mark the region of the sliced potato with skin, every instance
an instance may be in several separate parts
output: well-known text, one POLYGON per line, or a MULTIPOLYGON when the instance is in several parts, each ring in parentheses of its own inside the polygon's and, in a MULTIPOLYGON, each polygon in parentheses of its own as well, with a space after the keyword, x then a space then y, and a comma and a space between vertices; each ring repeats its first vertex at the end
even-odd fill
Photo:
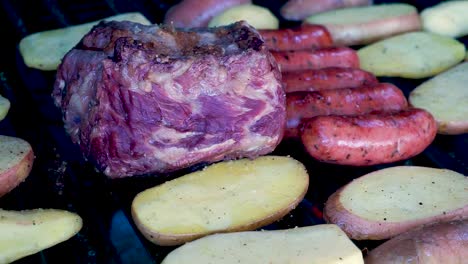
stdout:
POLYGON ((468 35, 468 1, 445 1, 437 5, 424 9, 421 13, 421 18, 424 30, 430 32, 455 38, 463 36, 468 35))
POLYGON ((353 240, 369 239, 376 240, 390 238, 421 225, 433 222, 444 222, 468 218, 468 177, 450 170, 411 166, 397 166, 376 171, 361 177, 344 186, 329 197, 324 209, 324 217, 329 223, 338 224, 353 240))
POLYGON ((148 240, 160 245, 177 245, 213 233, 253 230, 271 223, 281 218, 297 206, 307 191, 309 180, 307 172, 301 163, 289 157, 265 156, 252 160, 245 159, 234 161, 227 161, 208 166, 202 170, 181 177, 144 191, 138 194, 132 202, 132 215, 137 227, 148 240))
POLYGON ((438 223, 411 230, 396 237, 384 243, 370 252, 365 260, 365 264, 383 264, 406 263, 415 263, 414 260, 418 260, 417 263, 466 263, 468 256, 468 219, 443 223, 438 223))
POLYGON ((433 115, 438 124, 438 133, 452 135, 457 134, 468 133, 468 62, 464 62, 440 74, 416 87, 409 95, 409 100, 410 104, 416 107, 425 109, 433 115))
POLYGON ((6 98, 5 98, 0 95, 0 121, 3 120, 6 116, 10 108, 10 101, 6 98))
POLYGON ((29 143, 22 139, 18 138, 0 135, 0 197, 9 192, 25 180, 31 171, 34 159, 34 155, 33 150, 29 143))
POLYGON ((65 54, 77 44, 85 34, 89 32, 92 28, 94 26, 103 20, 112 21, 110 20, 121 21, 125 20, 148 25, 151 24, 141 13, 126 13, 110 17, 100 20, 78 25, 71 26, 64 28, 45 31, 32 34, 22 39, 19 44, 19 49, 25 63, 29 67, 47 71, 50 70, 56 70, 65 54))
POLYGON ((339 9, 314 15, 307 18, 304 22, 312 24, 321 24, 325 26, 331 34, 334 41, 335 45, 346 45, 344 46, 366 44, 391 36, 406 32, 421 30, 421 24, 419 15, 415 7, 407 4, 384 4, 378 5, 339 9))
POLYGON ((67 211, 52 209, 39 209, 20 211, 9 211, 0 209, 0 263, 9 263, 29 255, 33 254, 67 240, 79 232, 82 227, 82 219, 76 214, 67 211))
POLYGON ((186 244, 174 250, 163 260, 162 264, 205 263, 230 264, 245 263, 258 263, 281 264, 285 263, 304 264, 316 263, 325 264, 337 263, 344 264, 355 264, 364 263, 361 251, 356 247, 343 231, 335 225, 329 225, 325 224, 284 230, 242 232, 226 234, 217 234, 208 236, 186 244))
POLYGON ((458 41, 449 37, 439 35, 425 32, 413 32, 396 36, 383 40, 362 48, 358 52, 361 64, 361 68, 378 76, 413 78, 415 79, 420 78, 430 77, 446 70, 462 61, 465 55, 465 46, 458 41))
POLYGON ((209 27, 214 27, 227 25, 239 21, 244 20, 254 27, 258 29, 278 29, 279 25, 279 20, 273 15, 269 9, 264 7, 251 4, 245 4, 230 8, 226 10, 222 13, 214 17, 209 23, 209 27))

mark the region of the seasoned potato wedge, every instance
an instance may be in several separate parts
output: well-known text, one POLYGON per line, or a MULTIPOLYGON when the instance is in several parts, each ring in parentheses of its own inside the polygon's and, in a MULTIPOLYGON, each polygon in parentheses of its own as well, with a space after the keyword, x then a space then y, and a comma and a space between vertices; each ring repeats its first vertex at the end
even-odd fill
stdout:
POLYGON ((377 76, 382 76, 412 78, 423 78, 433 76, 453 66, 462 61, 465 55, 465 45, 452 38, 430 33, 422 32, 413 32, 400 35, 380 41, 362 48, 358 52, 362 69, 372 72, 377 76))
POLYGON ((32 168, 34 157, 33 151, 29 143, 22 139, 6 136, 0 136, 0 197, 11 191, 14 188, 24 181, 29 174, 32 168))
POLYGON ((455 38, 463 36, 468 35, 468 1, 444 1, 435 6, 428 8, 424 9, 421 13, 421 17, 423 28, 426 31, 455 38))
POLYGON ((438 124, 438 133, 445 134, 457 134, 468 133, 468 62, 464 62, 450 69, 423 83, 411 92, 409 98, 410 103, 416 107, 425 109, 433 115, 438 124))
POLYGON ((231 24, 238 21, 243 20, 247 21, 249 24, 258 29, 278 29, 279 25, 279 20, 272 14, 270 10, 264 7, 259 6, 251 4, 245 4, 230 8, 226 10, 222 13, 214 17, 209 23, 209 27, 213 27, 226 25, 231 24))
POLYGON ((346 264, 355 264, 364 263, 361 251, 355 246, 342 230, 335 225, 316 225, 307 227, 284 230, 242 232, 226 234, 217 234, 208 236, 189 243, 171 252, 161 263, 166 264, 199 263, 233 264, 242 263, 258 263, 281 264, 287 263, 302 264, 318 263, 323 264, 339 263, 346 264))
POLYGON ((402 234, 384 243, 370 252, 365 261, 366 264, 383 264, 406 263, 414 263, 414 260, 418 260, 417 263, 466 263, 468 256, 468 219, 444 223, 437 223, 412 230, 402 234))
POLYGON ((10 101, 6 98, 5 98, 0 95, 0 121, 3 120, 6 116, 10 108, 10 101))
POLYGON ((324 210, 324 218, 330 223, 338 224, 352 239, 387 239, 421 225, 433 222, 442 222, 468 218, 468 177, 450 170, 410 166, 398 166, 380 170, 370 173, 355 180, 335 192, 327 201, 324 210))
POLYGON ((21 211, 8 211, 0 209, 0 263, 9 263, 26 256, 34 254, 44 249, 51 247, 68 239, 75 235, 82 227, 82 219, 76 214, 62 210, 50 209, 40 209, 21 211))
MULTIPOLYGON (((32 34, 22 39, 19 44, 19 49, 25 63, 29 67, 44 70, 56 70, 64 55, 76 45, 81 39, 94 25, 98 24, 101 20, 97 21, 91 22, 85 24, 77 25, 64 28, 40 32, 32 34)), ((151 23, 140 13, 127 13, 106 18, 102 20, 109 20, 122 21, 126 20, 149 25, 151 23)))
POLYGON ((335 45, 350 45, 367 44, 387 37, 406 32, 421 30, 421 24, 419 15, 415 7, 407 4, 385 4, 383 5, 377 5, 360 7, 356 7, 340 9, 318 14, 309 17, 304 21, 307 23, 324 25, 332 35, 335 45))
POLYGON ((223 162, 211 165, 200 171, 192 173, 139 193, 135 198, 132 204, 132 215, 137 227, 148 240, 160 245, 177 245, 212 233, 253 230, 271 223, 281 218, 294 208, 303 199, 308 187, 309 178, 304 166, 299 162, 289 157, 265 156, 252 160, 244 159, 240 160, 223 162))

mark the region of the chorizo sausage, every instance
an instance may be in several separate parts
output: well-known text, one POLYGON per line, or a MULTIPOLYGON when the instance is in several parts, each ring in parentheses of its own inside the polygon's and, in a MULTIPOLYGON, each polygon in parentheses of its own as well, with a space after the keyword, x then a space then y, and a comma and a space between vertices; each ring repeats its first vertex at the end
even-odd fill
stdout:
POLYGON ((346 88, 334 90, 328 90, 313 92, 300 92, 288 93, 286 97, 287 123, 285 137, 291 137, 298 136, 298 129, 300 124, 303 119, 324 115, 359 115, 369 113, 375 111, 397 111, 407 108, 408 104, 406 98, 400 89, 394 85, 389 83, 380 83, 374 86, 355 88, 346 88))
POLYGON ((300 91, 316 91, 346 88, 355 88, 363 86, 369 86, 376 85, 378 82, 377 78, 372 73, 356 68, 334 67, 330 67, 326 68, 283 73, 282 78, 283 86, 286 93, 300 91))
POLYGON ((206 27, 212 18, 226 10, 235 6, 246 4, 250 4, 252 0, 225 0, 221 1, 217 0, 184 0, 169 9, 166 14, 163 22, 167 24, 172 24, 176 27, 182 28, 187 27, 206 27))
POLYGON ((349 7, 368 5, 372 3, 372 0, 289 0, 280 8, 280 13, 285 19, 290 20, 303 20, 309 16, 314 14, 331 10, 349 7))
POLYGON ((410 158, 422 152, 435 138, 437 131, 437 125, 432 115, 423 109, 412 108, 398 112, 379 113, 355 116, 341 116, 335 115, 314 117, 305 122, 301 134, 301 139, 308 153, 316 159, 324 162, 345 165, 361 166, 372 165, 394 162, 410 158))
POLYGON ((279 65, 282 72, 298 71, 302 70, 326 68, 327 67, 342 67, 359 68, 360 65, 358 56, 356 51, 347 47, 334 47, 330 48, 322 48, 314 50, 287 51, 277 52, 271 52, 279 65))
POLYGON ((259 30, 259 32, 263 38, 268 49, 274 51, 304 50, 322 48, 327 47, 331 47, 333 43, 332 37, 326 28, 321 25, 305 24, 300 27, 274 30, 270 29, 259 30))

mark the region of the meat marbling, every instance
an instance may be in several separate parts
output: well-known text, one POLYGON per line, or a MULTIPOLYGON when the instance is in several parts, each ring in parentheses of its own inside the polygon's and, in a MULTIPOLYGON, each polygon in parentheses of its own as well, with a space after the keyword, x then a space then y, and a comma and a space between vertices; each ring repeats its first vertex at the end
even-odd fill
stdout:
POLYGON ((272 152, 281 140, 285 123, 285 95, 281 86, 281 77, 277 64, 265 47, 262 39, 256 30, 243 22, 220 28, 187 30, 168 27, 146 26, 129 22, 103 22, 91 30, 74 49, 65 56, 58 70, 53 95, 56 105, 62 109, 65 127, 73 142, 79 145, 85 156, 92 159, 107 176, 113 178, 144 174, 174 171, 198 163, 245 157, 252 158, 272 152))

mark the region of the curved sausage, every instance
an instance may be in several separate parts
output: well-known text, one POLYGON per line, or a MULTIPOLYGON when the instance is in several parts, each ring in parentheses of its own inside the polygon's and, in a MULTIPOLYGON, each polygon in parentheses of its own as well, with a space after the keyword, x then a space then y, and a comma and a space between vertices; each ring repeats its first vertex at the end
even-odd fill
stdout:
POLYGON ((302 20, 306 18, 311 15, 318 13, 336 9, 357 6, 370 5, 373 1, 371 0, 289 0, 280 10, 281 15, 288 20, 302 20))
POLYGON ((376 85, 378 82, 376 76, 369 72, 356 68, 332 67, 326 68, 283 73, 282 78, 283 86, 286 93, 300 91, 316 91, 346 88, 355 88, 363 86, 369 86, 376 85))
POLYGON ((394 85, 389 83, 380 83, 374 86, 355 88, 348 88, 333 90, 328 90, 313 92, 300 92, 288 93, 286 101, 287 121, 285 137, 291 137, 298 136, 298 129, 300 124, 303 119, 324 115, 359 115, 369 113, 375 111, 398 111, 407 108, 408 104, 406 98, 400 89, 394 85))
POLYGON ((289 51, 275 52, 271 52, 279 65, 282 72, 298 71, 302 70, 317 69, 329 67, 342 67, 359 68, 360 65, 358 56, 356 51, 347 47, 335 47, 331 48, 322 48, 314 50, 289 51))
POLYGON ((266 45, 270 50, 277 51, 299 50, 323 48, 332 46, 333 42, 331 35, 325 27, 321 25, 304 24, 299 27, 274 30, 259 30, 259 32, 264 39, 266 45))
POLYGON ((414 108, 398 112, 362 115, 358 116, 317 116, 304 123, 301 138, 308 153, 316 159, 324 162, 344 165, 363 166, 394 162, 410 158, 422 152, 434 140, 437 130, 437 125, 432 115, 425 110, 414 108))

